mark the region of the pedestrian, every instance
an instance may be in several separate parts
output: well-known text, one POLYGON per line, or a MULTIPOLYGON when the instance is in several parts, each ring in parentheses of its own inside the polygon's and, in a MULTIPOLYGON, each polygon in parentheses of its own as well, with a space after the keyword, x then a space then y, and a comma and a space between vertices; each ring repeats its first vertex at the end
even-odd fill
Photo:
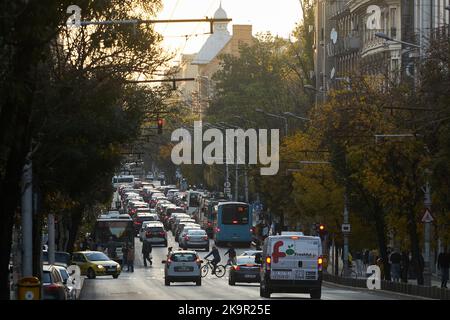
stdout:
POLYGON ((112 259, 113 261, 116 257, 116 245, 113 239, 113 236, 110 236, 109 240, 107 244, 107 253, 108 257, 112 259))
POLYGON ((143 243, 142 247, 142 251, 143 257, 144 267, 147 267, 147 261, 152 265, 151 255, 152 251, 152 245, 150 241, 145 240, 143 243))
POLYGON ((438 259, 438 269, 440 270, 441 280, 441 288, 447 288, 447 283, 449 279, 450 256, 450 255, 447 251, 447 248, 445 248, 444 251, 439 254, 438 259))
POLYGON ((230 249, 227 250, 224 255, 229 255, 229 257, 227 261, 227 265, 232 265, 236 263, 236 252, 232 245, 230 248, 230 249))
POLYGON ((126 241, 122 247, 122 270, 126 264, 127 266, 127 262, 128 246, 129 248, 128 242, 127 243, 126 241))
POLYGON ((127 254, 127 267, 128 265, 127 271, 130 272, 134 272, 134 256, 135 254, 133 245, 131 245, 128 247, 127 254))
POLYGON ((355 256, 354 257, 356 265, 356 272, 358 276, 362 275, 363 273, 363 254, 362 252, 358 250, 359 251, 355 252, 355 256))
POLYGON ((402 258, 398 250, 394 249, 390 256, 389 257, 390 262, 391 280, 394 282, 400 282, 401 273, 400 268, 402 258))
POLYGON ((401 279, 402 283, 406 283, 408 282, 409 274, 409 256, 408 252, 404 251, 403 250, 401 257, 401 279))
POLYGON ((369 250, 365 249, 364 251, 363 258, 364 270, 367 270, 367 268, 369 265, 369 250))

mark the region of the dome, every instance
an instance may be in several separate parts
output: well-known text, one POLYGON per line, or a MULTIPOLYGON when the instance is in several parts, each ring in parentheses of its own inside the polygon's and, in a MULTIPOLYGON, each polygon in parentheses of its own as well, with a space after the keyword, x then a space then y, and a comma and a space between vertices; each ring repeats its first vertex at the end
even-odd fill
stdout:
POLYGON ((214 15, 214 19, 227 19, 227 15, 225 11, 222 7, 220 3, 220 7, 217 10, 214 15))

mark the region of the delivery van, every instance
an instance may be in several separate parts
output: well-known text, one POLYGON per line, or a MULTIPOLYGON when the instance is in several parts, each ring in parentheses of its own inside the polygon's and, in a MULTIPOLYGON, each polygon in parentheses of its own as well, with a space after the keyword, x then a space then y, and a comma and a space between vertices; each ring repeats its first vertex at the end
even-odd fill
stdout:
POLYGON ((260 296, 266 298, 270 298, 271 293, 309 293, 312 299, 321 299, 322 273, 322 268, 323 262, 321 241, 320 237, 306 236, 299 232, 282 232, 281 235, 268 236, 265 240, 263 246, 261 271, 260 296))

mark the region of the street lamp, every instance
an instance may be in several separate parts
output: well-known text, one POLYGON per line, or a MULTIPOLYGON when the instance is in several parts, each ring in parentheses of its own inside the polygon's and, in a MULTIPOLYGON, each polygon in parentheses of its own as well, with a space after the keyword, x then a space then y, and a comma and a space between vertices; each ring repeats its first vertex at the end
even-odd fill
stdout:
POLYGON ((268 116, 275 117, 275 118, 284 119, 285 123, 285 136, 289 135, 288 134, 288 119, 285 117, 279 115, 266 112, 263 110, 258 108, 254 110, 257 112, 262 113, 268 116))
POLYGON ((384 39, 388 41, 390 41, 403 44, 421 49, 422 47, 419 45, 412 43, 399 40, 394 39, 391 37, 390 37, 384 33, 380 32, 376 32, 375 35, 377 37, 384 39))

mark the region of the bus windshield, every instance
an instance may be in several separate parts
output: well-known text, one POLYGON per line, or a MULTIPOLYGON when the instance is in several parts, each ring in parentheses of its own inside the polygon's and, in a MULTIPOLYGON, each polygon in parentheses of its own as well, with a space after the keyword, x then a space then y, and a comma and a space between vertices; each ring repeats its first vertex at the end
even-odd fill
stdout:
POLYGON ((189 204, 190 207, 198 207, 199 205, 199 194, 197 193, 190 193, 189 204))
POLYGON ((130 235, 132 238, 133 230, 133 224, 131 220, 118 221, 116 220, 108 221, 105 220, 101 221, 97 221, 95 231, 96 242, 101 243, 107 243, 112 236, 113 241, 117 241, 121 242, 130 241, 130 235))
POLYGON ((228 204, 222 206, 222 219, 221 219, 223 224, 234 225, 239 225, 248 224, 249 222, 249 217, 248 206, 236 204, 228 204))

